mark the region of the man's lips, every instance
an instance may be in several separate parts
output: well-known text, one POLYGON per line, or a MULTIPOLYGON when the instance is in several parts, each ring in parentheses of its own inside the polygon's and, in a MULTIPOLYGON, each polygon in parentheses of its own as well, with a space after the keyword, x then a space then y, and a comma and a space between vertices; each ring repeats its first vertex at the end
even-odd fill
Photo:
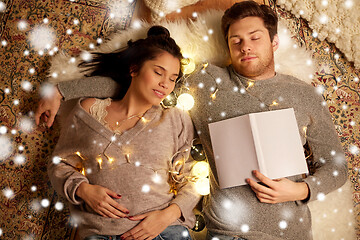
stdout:
POLYGON ((250 61, 257 58, 256 56, 247 56, 245 57, 244 57, 240 60, 243 61, 250 61))
POLYGON ((156 95, 160 98, 163 98, 165 95, 166 94, 158 90, 154 89, 153 89, 153 90, 155 94, 156 95))

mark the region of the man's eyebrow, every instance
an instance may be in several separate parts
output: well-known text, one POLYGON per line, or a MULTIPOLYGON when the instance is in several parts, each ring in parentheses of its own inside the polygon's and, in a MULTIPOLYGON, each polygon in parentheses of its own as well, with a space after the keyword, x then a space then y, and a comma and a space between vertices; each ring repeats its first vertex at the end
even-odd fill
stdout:
MULTIPOLYGON (((257 32, 265 32, 263 30, 259 29, 252 31, 247 34, 251 35, 257 32)), ((229 38, 239 38, 240 36, 236 34, 234 35, 229 36, 229 38)))
MULTIPOLYGON (((164 71, 167 71, 165 68, 159 65, 155 65, 157 64, 153 65, 160 68, 164 71)), ((174 74, 172 75, 179 76, 179 74, 178 74, 174 74)))

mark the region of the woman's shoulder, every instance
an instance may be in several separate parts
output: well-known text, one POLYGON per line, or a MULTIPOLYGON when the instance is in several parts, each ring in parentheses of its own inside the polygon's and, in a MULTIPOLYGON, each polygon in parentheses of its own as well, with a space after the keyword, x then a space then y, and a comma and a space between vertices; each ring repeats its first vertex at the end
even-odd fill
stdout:
POLYGON ((82 100, 81 100, 80 104, 83 109, 89 113, 90 113, 90 110, 91 106, 95 103, 96 99, 97 98, 87 98, 82 100))

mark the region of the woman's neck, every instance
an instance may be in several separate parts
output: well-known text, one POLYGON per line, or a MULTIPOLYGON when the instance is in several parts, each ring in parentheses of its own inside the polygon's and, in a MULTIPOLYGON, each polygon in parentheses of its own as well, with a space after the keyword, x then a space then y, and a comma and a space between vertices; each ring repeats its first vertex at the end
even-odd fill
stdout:
POLYGON ((128 93, 120 100, 115 102, 115 107, 117 111, 122 113, 125 117, 130 117, 136 115, 141 115, 143 114, 153 106, 150 104, 140 100, 133 95, 128 93))

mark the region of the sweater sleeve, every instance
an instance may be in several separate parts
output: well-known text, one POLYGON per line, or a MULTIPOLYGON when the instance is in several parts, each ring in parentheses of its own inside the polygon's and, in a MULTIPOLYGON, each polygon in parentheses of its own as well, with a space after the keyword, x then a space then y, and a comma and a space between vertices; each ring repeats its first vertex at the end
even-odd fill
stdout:
MULTIPOLYGON (((194 164, 194 160, 190 157, 190 152, 194 135, 194 128, 191 120, 187 112, 179 111, 181 115, 179 118, 182 119, 182 128, 180 133, 178 137, 179 141, 178 157, 174 157, 173 162, 174 170, 183 173, 180 177, 180 179, 176 178, 178 180, 182 181, 186 177, 190 176, 192 167, 194 164), (183 160, 186 162, 183 164, 176 164, 177 161, 181 161, 183 160)), ((191 228, 194 226, 195 220, 193 210, 199 201, 201 196, 197 192, 193 182, 185 180, 184 183, 176 183, 177 193, 173 200, 172 200, 171 204, 176 204, 180 208, 182 215, 179 221, 184 224, 191 228)))
POLYGON ((309 92, 308 100, 310 101, 307 107, 312 110, 310 113, 310 123, 307 127, 307 139, 310 148, 313 153, 313 159, 318 167, 314 174, 304 179, 308 186, 310 191, 309 201, 320 199, 328 193, 342 186, 345 182, 347 178, 348 168, 344 153, 336 131, 330 114, 327 107, 322 105, 323 100, 321 96, 315 93, 314 89, 313 88, 309 92))
POLYGON ((83 97, 95 97, 102 98, 113 97, 117 96, 120 91, 119 85, 112 79, 108 77, 98 76, 94 76, 90 77, 86 77, 79 79, 68 81, 58 82, 58 88, 60 92, 64 98, 66 100, 83 97))
POLYGON ((83 174, 79 173, 82 168, 82 160, 76 153, 76 143, 78 140, 77 135, 76 123, 74 128, 71 127, 72 123, 73 115, 74 114, 70 113, 67 120, 62 128, 60 136, 54 151, 51 157, 48 162, 47 171, 52 185, 58 194, 59 194, 68 200, 72 205, 80 205, 83 201, 75 195, 77 189, 82 182, 89 182, 87 178, 83 174))

